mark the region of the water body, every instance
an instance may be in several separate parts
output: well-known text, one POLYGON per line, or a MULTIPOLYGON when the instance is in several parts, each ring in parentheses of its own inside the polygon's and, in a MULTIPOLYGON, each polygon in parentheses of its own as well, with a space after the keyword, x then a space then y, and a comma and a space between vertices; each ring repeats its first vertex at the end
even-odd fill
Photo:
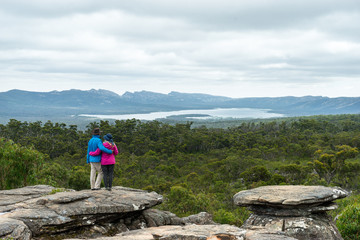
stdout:
POLYGON ((82 114, 78 116, 89 117, 104 119, 113 119, 120 120, 133 119, 133 118, 141 120, 154 120, 162 118, 166 118, 176 116, 187 116, 186 118, 193 119, 203 119, 230 118, 247 119, 266 118, 283 117, 286 115, 282 114, 269 112, 269 109, 242 108, 219 108, 215 109, 210 109, 188 110, 173 111, 163 112, 155 112, 143 114, 133 114, 111 115, 94 115, 82 114), (195 116, 188 116, 193 114, 195 116))

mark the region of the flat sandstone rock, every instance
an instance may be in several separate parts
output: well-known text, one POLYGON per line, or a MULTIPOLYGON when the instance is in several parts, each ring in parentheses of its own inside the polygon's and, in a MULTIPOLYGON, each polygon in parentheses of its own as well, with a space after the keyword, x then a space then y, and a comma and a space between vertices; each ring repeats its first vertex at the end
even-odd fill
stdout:
POLYGON ((241 191, 234 195, 233 199, 235 204, 239 206, 264 205, 282 207, 290 206, 294 207, 300 205, 313 205, 325 203, 334 201, 334 200, 348 196, 348 192, 340 188, 336 187, 313 186, 293 185, 276 185, 274 186, 266 186, 248 190, 241 191))
POLYGON ((126 232, 117 235, 112 237, 103 237, 97 239, 106 240, 117 240, 115 239, 124 240, 158 240, 162 239, 167 240, 217 240, 225 239, 230 240, 236 240, 245 239, 246 230, 234 226, 228 225, 186 225, 184 226, 165 226, 148 228, 126 232))
POLYGON ((300 240, 318 239, 335 240, 343 240, 331 218, 326 212, 334 209, 338 206, 333 201, 337 199, 346 197, 349 194, 344 190, 340 188, 336 188, 320 186, 283 185, 277 186, 266 186, 239 192, 234 197, 234 204, 241 206, 245 206, 254 213, 243 223, 242 228, 249 230, 246 240, 275 239, 281 235, 285 239, 294 238, 300 240), (252 236, 249 232, 256 230, 252 236))
MULTIPOLYGON (((30 230, 34 236, 53 234, 72 230, 80 227, 93 226, 98 222, 105 223, 110 223, 116 220, 134 215, 139 215, 142 210, 148 209, 161 203, 163 199, 162 196, 154 192, 148 192, 141 190, 115 186, 111 192, 104 190, 92 191, 90 190, 58 192, 54 194, 50 194, 54 188, 42 185, 32 186, 9 191, 0 191, 0 201, 2 204, 0 214, 0 220, 7 224, 15 227, 16 224, 24 223, 30 230), (18 222, 10 222, 11 219, 18 220, 18 222)), ((9 234, 2 230, 0 233, 0 238, 9 234)))

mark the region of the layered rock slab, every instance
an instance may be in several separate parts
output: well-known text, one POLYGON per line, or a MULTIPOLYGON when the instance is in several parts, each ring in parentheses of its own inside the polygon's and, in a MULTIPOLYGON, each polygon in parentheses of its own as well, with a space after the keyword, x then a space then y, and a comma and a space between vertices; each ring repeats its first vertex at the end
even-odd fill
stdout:
POLYGON ((259 187, 254 189, 242 191, 234 195, 233 199, 235 204, 240 206, 259 205, 273 206, 275 207, 280 206, 284 207, 315 206, 321 205, 323 203, 327 203, 348 196, 348 192, 340 188, 336 187, 313 186, 293 185, 277 185, 273 186, 267 186, 259 187))
MULTIPOLYGON (((162 202, 162 196, 154 192, 149 193, 145 191, 135 189, 120 187, 114 187, 112 192, 104 190, 93 191, 89 190, 63 192, 59 192, 55 194, 49 194, 55 189, 51 186, 37 185, 39 186, 28 187, 20 189, 0 191, 0 198, 1 206, 0 218, 4 223, 9 221, 18 220, 19 225, 23 223, 29 228, 33 236, 49 235, 59 233, 79 230, 80 228, 93 227, 98 224, 103 225, 122 219, 131 219, 132 216, 139 216, 143 210, 150 208, 162 202)), ((10 235, 13 233, 4 233, 1 237, 10 235)), ((101 232, 101 226, 99 227, 101 232)))
POLYGON ((234 195, 233 199, 235 204, 241 206, 245 206, 254 213, 247 219, 242 227, 249 230, 254 230, 265 233, 279 233, 302 240, 317 239, 337 240, 342 238, 335 225, 332 220, 326 212, 334 209, 338 206, 332 201, 348 196, 348 192, 340 188, 335 188, 319 186, 313 186, 291 185, 289 186, 266 186, 240 192, 234 195))
POLYGON ((7 212, 12 210, 15 208, 15 204, 18 203, 31 199, 40 197, 44 195, 50 194, 55 188, 51 186, 45 185, 37 185, 33 186, 29 186, 21 188, 8 190, 4 190, 0 191, 0 214, 4 212, 7 212))

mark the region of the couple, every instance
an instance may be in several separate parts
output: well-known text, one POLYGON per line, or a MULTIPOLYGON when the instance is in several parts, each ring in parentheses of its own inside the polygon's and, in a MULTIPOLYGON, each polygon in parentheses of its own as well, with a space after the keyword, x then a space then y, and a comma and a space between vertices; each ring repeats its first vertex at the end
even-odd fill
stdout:
POLYGON ((114 142, 111 134, 109 133, 104 136, 104 143, 101 142, 100 136, 101 132, 99 128, 95 128, 93 131, 93 135, 88 143, 87 158, 87 163, 91 165, 91 171, 90 178, 91 190, 100 190, 101 181, 104 176, 105 189, 111 191, 112 186, 113 176, 115 161, 115 157, 118 153, 118 149, 114 142), (98 174, 96 178, 96 171, 98 174))

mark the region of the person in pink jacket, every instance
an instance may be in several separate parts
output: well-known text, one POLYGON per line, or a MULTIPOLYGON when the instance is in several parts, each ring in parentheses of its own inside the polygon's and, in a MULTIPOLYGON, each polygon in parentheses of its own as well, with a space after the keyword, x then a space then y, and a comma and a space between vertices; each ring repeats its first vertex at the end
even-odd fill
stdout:
POLYGON ((98 148, 97 147, 96 151, 90 152, 88 153, 92 156, 96 156, 100 154, 101 152, 101 168, 103 172, 104 177, 103 177, 106 190, 111 191, 112 186, 113 176, 115 161, 115 157, 118 153, 118 151, 117 147, 114 142, 113 139, 112 135, 109 133, 104 136, 104 140, 105 140, 103 143, 104 147, 108 149, 114 151, 112 152, 114 153, 110 154, 103 152, 98 148))

